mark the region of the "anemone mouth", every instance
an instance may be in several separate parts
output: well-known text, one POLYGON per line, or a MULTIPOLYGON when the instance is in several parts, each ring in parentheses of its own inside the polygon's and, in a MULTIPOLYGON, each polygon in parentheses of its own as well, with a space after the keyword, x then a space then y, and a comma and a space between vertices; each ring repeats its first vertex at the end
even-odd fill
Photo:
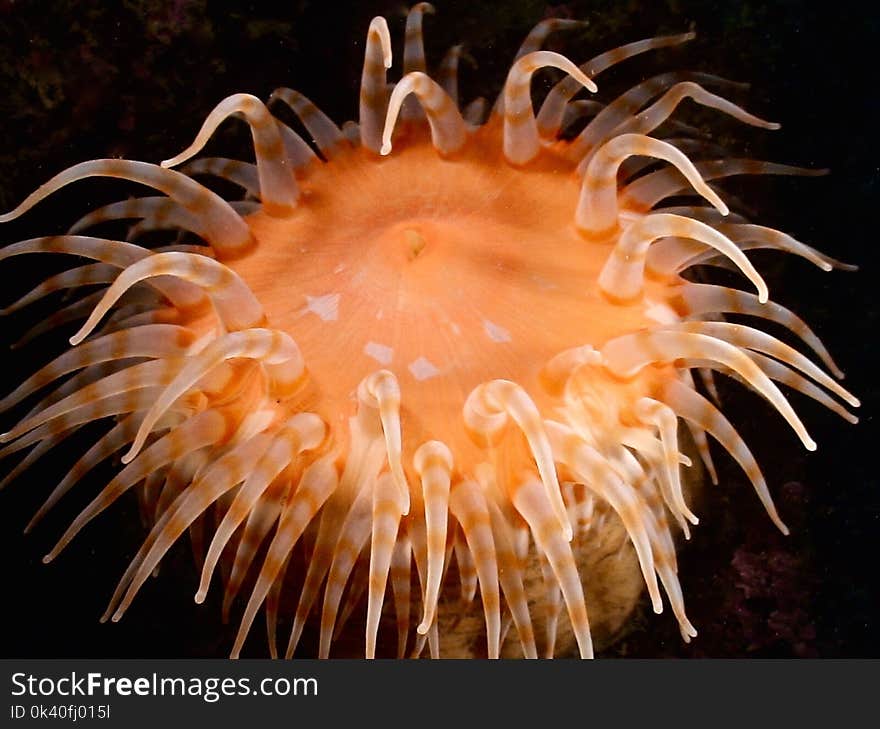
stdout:
POLYGON ((98 298, 76 302, 64 316, 88 316, 66 352, 2 400, 7 408, 63 376, 74 373, 2 436, 5 456, 33 446, 12 477, 88 421, 112 424, 50 496, 33 524, 96 464, 121 450, 123 467, 68 528, 46 559, 53 559, 89 522, 134 487, 151 531, 116 588, 103 619, 119 620, 176 539, 189 531, 200 555, 199 603, 220 575, 226 613, 247 584, 246 605, 232 655, 238 655, 259 610, 266 604, 272 655, 282 591, 295 547, 308 553, 286 654, 294 654, 306 622, 319 612, 319 656, 327 657, 340 627, 366 592, 365 654, 374 657, 388 590, 393 596, 399 654, 440 653, 441 627, 449 631, 448 570, 455 563, 465 611, 479 586, 487 656, 499 656, 506 637, 527 658, 538 655, 528 570, 539 571, 547 619, 542 654, 555 653, 558 616, 570 623, 566 649, 591 657, 597 605, 596 555, 628 554, 631 573, 642 577, 655 613, 668 601, 685 641, 693 637, 677 575, 674 537, 698 523, 681 470, 691 465, 677 430, 684 421, 709 472, 714 473, 706 435, 716 438, 744 469, 773 522, 786 532, 757 463, 732 424, 694 385, 691 371, 728 373, 764 396, 810 450, 816 445, 775 382, 785 383, 853 420, 838 399, 856 408, 858 401, 801 352, 753 327, 723 322, 726 311, 770 320, 791 330, 836 374, 841 374, 816 336, 794 313, 770 301, 766 283, 742 251, 764 246, 799 254, 827 270, 840 264, 785 235, 735 217, 707 180, 747 172, 797 174, 803 170, 747 160, 690 161, 712 147, 699 137, 676 142, 651 135, 686 97, 764 130, 777 128, 702 86, 725 82, 704 74, 661 74, 601 106, 575 105, 571 99, 605 69, 636 54, 688 41, 692 34, 641 40, 581 64, 539 48, 566 21, 544 21, 526 38, 488 119, 484 103, 459 110, 456 72, 460 52, 449 55, 439 82, 427 74, 421 35, 425 2, 409 11, 402 75, 389 94, 390 39, 384 18, 371 22, 366 45, 358 122, 338 127, 299 92, 279 88, 269 101, 286 104, 298 115, 318 148, 310 147, 255 97, 238 93, 217 104, 188 148, 159 166, 121 160, 87 161, 57 175, 0 220, 13 219, 64 185, 98 174, 141 182, 169 195, 108 206, 79 220, 67 236, 28 239, 4 249, 0 258, 36 252, 67 253, 97 261, 50 280, 9 309, 19 308, 54 290, 92 283, 110 283, 98 298), (191 231, 209 245, 172 245, 160 250, 81 235, 92 224, 121 216, 140 218, 136 233, 165 226, 191 231), (256 165, 208 157, 189 162, 228 116, 242 117, 253 135, 256 165), (688 282, 680 273, 705 261, 737 268, 758 292, 688 282), (548 65, 566 73, 535 113, 530 88, 533 73, 548 65), (231 205, 190 176, 214 174, 242 187, 249 198, 231 205), (696 192, 708 204, 660 208, 664 198, 683 192, 696 192), (559 137, 566 121, 583 112, 590 118, 572 139, 559 137), (643 157, 661 160, 663 168, 645 173, 643 157), (196 535, 206 522, 215 526, 209 543, 196 535), (143 292, 132 308, 120 305, 133 289, 143 292))

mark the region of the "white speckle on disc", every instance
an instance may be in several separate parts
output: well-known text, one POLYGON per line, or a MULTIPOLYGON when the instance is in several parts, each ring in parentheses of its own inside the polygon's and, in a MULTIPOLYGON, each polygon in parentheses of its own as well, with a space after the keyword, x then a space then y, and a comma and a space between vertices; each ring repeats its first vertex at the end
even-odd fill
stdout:
POLYGON ((422 381, 437 376, 440 372, 431 362, 424 357, 421 357, 409 364, 408 369, 417 381, 422 381))
POLYGON ((492 341, 500 343, 513 341, 509 332, 509 331, 502 327, 486 319, 483 322, 484 329, 487 335, 492 341))
POLYGON ((379 362, 380 364, 387 365, 392 362, 394 352, 392 348, 381 344, 370 341, 364 346, 364 353, 379 362))
POLYGON ((338 313, 340 294, 336 293, 314 297, 306 295, 307 303, 306 310, 315 314, 324 321, 336 321, 338 318, 338 313))

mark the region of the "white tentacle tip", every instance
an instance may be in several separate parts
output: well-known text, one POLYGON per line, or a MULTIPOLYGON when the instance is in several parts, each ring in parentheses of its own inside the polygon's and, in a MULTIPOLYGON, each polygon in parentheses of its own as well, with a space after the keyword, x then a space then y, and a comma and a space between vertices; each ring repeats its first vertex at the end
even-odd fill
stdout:
POLYGON ((138 453, 138 450, 133 447, 120 458, 122 464, 127 465, 132 462, 138 453))
POLYGON ((383 58, 383 64, 386 69, 390 68, 392 64, 392 51, 390 33, 386 19, 382 16, 375 16, 371 22, 369 30, 378 33, 380 41, 383 58))
POLYGON ((578 77, 578 81, 588 90, 593 93, 598 92, 598 88, 594 81, 590 79, 585 75, 582 75, 582 77, 578 77))
POLYGON ((194 147, 195 143, 185 150, 173 157, 160 162, 160 166, 164 169, 175 167, 192 158, 197 151, 194 147))
POLYGON ((381 156, 387 156, 392 150, 392 145, 390 141, 387 141, 382 144, 380 151, 381 156))

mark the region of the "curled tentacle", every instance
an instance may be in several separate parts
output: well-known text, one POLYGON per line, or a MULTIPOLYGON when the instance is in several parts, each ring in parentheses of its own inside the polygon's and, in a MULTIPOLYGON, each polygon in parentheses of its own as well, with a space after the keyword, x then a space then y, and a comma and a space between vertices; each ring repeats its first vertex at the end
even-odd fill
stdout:
POLYGON ((403 78, 395 87, 389 102, 382 139, 381 155, 390 154, 392 146, 391 139, 395 124, 404 99, 410 94, 415 94, 428 118, 434 146, 440 153, 446 155, 455 153, 462 147, 467 139, 467 131, 465 123, 456 105, 442 87, 422 72, 412 72, 403 78))
POLYGON ((606 241, 621 233, 618 217, 620 203, 617 187, 617 172, 622 162, 628 157, 634 155, 650 156, 669 162, 685 177, 695 190, 719 210, 723 216, 728 212, 727 206, 706 183, 697 169, 684 154, 668 143, 645 136, 627 134, 615 138, 601 147, 592 158, 584 176, 580 197, 575 217, 577 228, 589 239, 606 241))
POLYGON ((270 215, 278 217, 289 216, 295 209, 299 191, 291 170, 288 165, 277 123, 261 100, 249 94, 234 94, 221 101, 205 120, 193 143, 183 152, 161 163, 163 168, 173 167, 187 160, 203 148, 218 126, 230 115, 241 114, 250 126, 252 134, 259 178, 260 195, 264 210, 270 215))
POLYGON ((587 89, 593 92, 597 90, 595 83, 568 59, 557 53, 546 51, 536 51, 521 58, 513 64, 508 74, 503 93, 504 101, 504 131, 503 146, 505 158, 513 164, 523 165, 535 157, 540 149, 540 141, 535 117, 532 105, 530 88, 532 75, 542 67, 555 67, 568 73, 587 89))

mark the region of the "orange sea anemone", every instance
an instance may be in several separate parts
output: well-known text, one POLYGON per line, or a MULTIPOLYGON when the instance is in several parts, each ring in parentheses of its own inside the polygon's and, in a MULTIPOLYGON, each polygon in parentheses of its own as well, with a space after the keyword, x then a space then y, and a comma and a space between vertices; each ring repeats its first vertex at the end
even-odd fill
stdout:
POLYGON ((804 393, 853 422, 858 400, 834 379, 842 374, 816 335, 795 313, 769 299, 768 287, 744 251, 768 247, 803 257, 825 271, 846 266, 781 232, 732 213, 710 181, 739 174, 815 174, 810 170, 722 155, 697 129, 669 119, 685 98, 763 130, 778 128, 722 96, 731 83, 706 73, 666 72, 643 81, 615 98, 596 94, 602 72, 636 55, 688 42, 692 33, 637 40, 579 64, 542 47, 549 34, 577 26, 570 20, 544 20, 523 41, 496 102, 458 103, 459 46, 429 75, 421 35, 427 2, 408 12, 402 64, 392 64, 391 34, 384 17, 371 21, 365 46, 358 120, 338 126, 300 92, 280 87, 265 104, 250 94, 235 94, 218 103, 187 150, 159 165, 119 159, 85 161, 56 175, 0 220, 14 220, 66 184, 97 175, 137 182, 163 193, 106 205, 77 220, 67 234, 26 239, 0 250, 0 259, 32 253, 64 253, 92 261, 54 275, 6 309, 11 312, 58 290, 100 285, 38 327, 85 318, 67 350, 12 391, 0 404, 8 410, 44 388, 49 390, 2 436, 4 456, 30 449, 9 476, 18 475, 88 424, 101 420, 108 427, 68 472, 32 520, 33 525, 100 462, 121 454, 119 471, 68 527, 44 561, 51 561, 94 518, 133 489, 150 531, 109 601, 104 619, 119 620, 174 543, 188 532, 202 571, 195 600, 204 601, 212 581, 220 583, 226 613, 240 596, 244 611, 231 653, 237 657, 259 612, 265 608, 271 654, 276 655, 278 613, 294 614, 284 654, 292 657, 309 622, 317 622, 319 657, 334 655, 334 640, 350 615, 363 612, 356 648, 367 655, 593 655, 593 634, 611 640, 645 586, 655 613, 668 604, 685 642, 695 636, 678 580, 675 541, 695 526, 700 463, 716 479, 707 436, 715 438, 744 470, 774 525, 787 532, 758 464, 736 429, 712 401, 714 372, 727 374, 763 396, 811 451, 816 445, 776 382, 804 393), (245 121, 253 137, 255 163, 196 155, 229 116, 245 121), (759 328, 723 320, 728 313, 769 321, 793 332, 826 368, 759 328), (755 292, 695 280, 687 271, 704 264, 732 268, 747 278, 755 292), (138 219, 127 242, 87 235, 91 227, 118 219, 138 219), (531 88, 533 74, 549 66, 566 74, 535 108, 531 88), (148 231, 171 228, 182 234, 168 245, 150 249, 132 241, 148 231), (244 199, 228 202, 199 180, 214 176, 244 189, 244 199), (465 615, 479 588, 480 649, 465 615), (311 144, 279 118, 293 112, 311 144))

